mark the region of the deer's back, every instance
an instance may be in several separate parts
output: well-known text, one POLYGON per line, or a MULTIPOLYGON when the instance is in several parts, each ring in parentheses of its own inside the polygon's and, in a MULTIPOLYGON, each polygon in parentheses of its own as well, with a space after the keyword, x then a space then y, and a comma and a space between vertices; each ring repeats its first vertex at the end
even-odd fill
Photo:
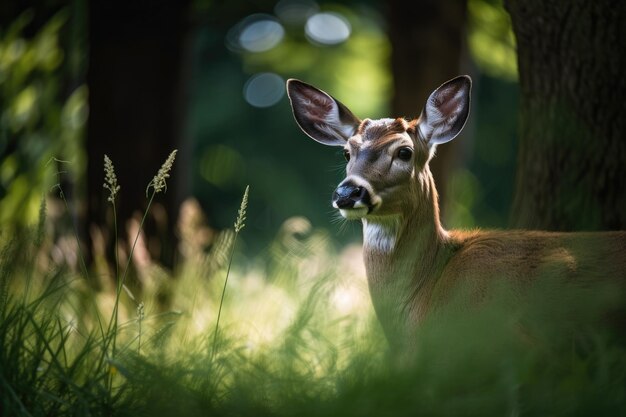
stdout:
POLYGON ((492 284, 504 283, 521 292, 540 281, 591 288, 604 284, 616 285, 626 299, 626 232, 595 232, 567 233, 524 231, 475 231, 469 232, 451 231, 449 244, 452 248, 452 253, 434 289, 433 299, 438 300, 444 299, 460 287, 464 287, 478 297, 484 296, 492 284))

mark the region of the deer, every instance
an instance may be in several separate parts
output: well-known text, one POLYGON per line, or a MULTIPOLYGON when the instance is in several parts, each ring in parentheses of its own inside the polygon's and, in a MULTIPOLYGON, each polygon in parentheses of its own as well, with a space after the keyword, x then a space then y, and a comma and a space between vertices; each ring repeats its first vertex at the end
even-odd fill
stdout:
POLYGON ((411 120, 404 118, 359 119, 342 103, 324 91, 297 79, 287 79, 286 89, 296 123, 307 136, 324 145, 341 147, 347 163, 345 177, 332 193, 332 205, 346 220, 361 220, 363 228, 363 257, 369 290, 375 313, 389 342, 410 345, 416 330, 430 314, 450 302, 456 290, 463 287, 480 300, 494 282, 506 282, 521 288, 546 275, 567 283, 593 286, 597 282, 617 282, 620 299, 626 299, 626 231, 590 232, 561 232, 518 230, 446 230, 441 224, 437 189, 429 166, 438 146, 455 139, 463 129, 469 116, 472 81, 468 75, 461 75, 442 84, 430 94, 419 116, 411 120))

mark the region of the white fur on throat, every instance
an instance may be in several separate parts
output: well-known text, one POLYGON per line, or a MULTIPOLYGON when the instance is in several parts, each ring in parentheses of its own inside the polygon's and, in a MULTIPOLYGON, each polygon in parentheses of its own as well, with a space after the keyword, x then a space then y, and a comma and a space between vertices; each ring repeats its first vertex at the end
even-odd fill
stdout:
POLYGON ((364 247, 370 250, 376 250, 380 252, 387 253, 392 251, 395 249, 398 237, 399 226, 399 220, 393 220, 385 223, 369 222, 363 218, 363 225, 364 247))

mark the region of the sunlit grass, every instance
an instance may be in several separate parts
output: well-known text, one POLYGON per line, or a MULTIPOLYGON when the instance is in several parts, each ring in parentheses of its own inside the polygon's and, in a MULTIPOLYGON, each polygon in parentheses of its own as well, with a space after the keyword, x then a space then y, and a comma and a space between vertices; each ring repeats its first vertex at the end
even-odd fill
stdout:
MULTIPOLYGON (((272 246, 267 259, 233 265, 222 307, 219 339, 215 333, 227 263, 221 260, 218 247, 198 259, 185 261, 175 277, 158 269, 144 277, 146 284, 140 296, 122 292, 118 300, 115 293, 92 292, 83 277, 61 265, 53 267, 53 276, 37 270, 28 289, 24 285, 27 268, 15 260, 27 261, 15 253, 29 253, 38 257, 49 257, 30 242, 9 243, 5 250, 3 283, 7 285, 3 305, 3 350, 0 356, 5 381, 12 389, 3 392, 3 409, 19 415, 54 413, 103 413, 119 406, 121 415, 130 409, 159 411, 166 416, 170 405, 200 413, 205 407, 194 409, 198 397, 209 406, 218 407, 235 393, 250 395, 248 407, 274 409, 282 404, 285 390, 306 391, 306 398, 332 396, 334 377, 350 366, 352 353, 373 349, 365 340, 383 341, 378 337, 363 339, 375 327, 362 277, 351 283, 351 272, 340 278, 338 270, 354 268, 350 253, 342 260, 331 254, 332 247, 324 235, 309 229, 306 234, 296 224, 305 220, 293 219, 272 246), (101 335, 93 308, 95 303, 102 317, 110 317, 119 301, 119 326, 109 326, 106 335, 101 335), (160 300, 165 290, 172 295, 170 305, 164 308, 160 300), (136 305, 145 305, 142 321, 136 312, 136 305), (109 349, 112 338, 117 339, 117 350, 109 349), (290 247, 293 238, 299 244, 290 247), (12 362, 16 368, 5 367, 12 362)), ((234 241, 231 236, 217 241, 229 251, 234 241)), ((381 359, 382 349, 369 357, 381 359)))

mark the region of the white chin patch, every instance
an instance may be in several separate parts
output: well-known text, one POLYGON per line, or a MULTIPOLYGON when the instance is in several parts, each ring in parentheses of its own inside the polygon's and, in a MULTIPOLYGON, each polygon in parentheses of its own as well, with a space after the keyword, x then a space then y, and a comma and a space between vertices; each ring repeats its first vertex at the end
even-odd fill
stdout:
POLYGON ((354 220, 363 218, 364 216, 368 214, 368 208, 366 207, 358 207, 360 208, 344 209, 339 209, 340 213, 345 219, 350 220, 354 220))

